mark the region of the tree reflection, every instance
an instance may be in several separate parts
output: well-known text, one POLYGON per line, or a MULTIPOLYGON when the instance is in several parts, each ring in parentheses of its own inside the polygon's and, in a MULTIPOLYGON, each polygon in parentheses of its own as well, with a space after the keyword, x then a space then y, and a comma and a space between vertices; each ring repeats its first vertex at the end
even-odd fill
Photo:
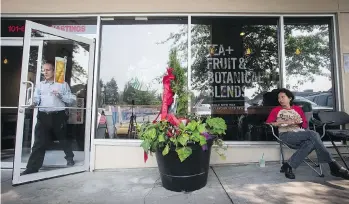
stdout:
POLYGON ((158 95, 156 90, 139 90, 133 87, 131 81, 129 81, 125 86, 124 90, 122 94, 122 98, 124 103, 129 105, 133 103, 131 102, 134 101, 134 104, 137 105, 157 105, 161 104, 161 97, 158 95))
MULTIPOLYGON (((330 62, 329 29, 328 24, 319 25, 307 24, 289 25, 285 26, 286 69, 287 77, 297 77, 297 85, 300 85, 307 81, 314 81, 316 76, 328 76, 328 70, 330 70, 330 62), (301 50, 301 53, 296 53, 297 48, 301 50)), ((244 50, 250 49, 250 53, 243 53, 246 63, 247 69, 255 72, 259 72, 261 76, 261 81, 246 84, 246 88, 258 88, 254 96, 269 90, 277 86, 279 82, 278 35, 278 29, 277 25, 245 25, 241 27, 244 33, 243 42, 244 50)), ((206 74, 208 71, 207 65, 208 47, 211 43, 212 31, 212 24, 193 24, 191 31, 191 43, 192 63, 191 67, 192 75, 191 83, 194 90, 207 91, 209 88, 208 78, 206 74)), ((173 41, 173 46, 186 54, 188 46, 186 37, 187 31, 185 25, 178 33, 173 33, 163 42, 173 41)))
MULTIPOLYGON (((63 57, 61 58, 67 57, 67 61, 71 61, 71 69, 67 66, 67 70, 71 70, 71 79, 74 84, 87 84, 87 71, 86 71, 88 67, 82 67, 79 62, 79 60, 75 57, 77 54, 81 54, 81 52, 89 52, 89 45, 80 44, 76 42, 68 40, 57 40, 51 39, 53 40, 47 40, 43 41, 43 42, 42 65, 48 61, 52 61, 55 59, 48 59, 48 56, 53 53, 47 53, 50 51, 49 46, 57 46, 57 49, 55 50, 54 57, 63 57)), ((31 49, 30 52, 30 56, 29 65, 37 64, 33 60, 37 59, 38 51, 31 49)), ((50 36, 39 31, 33 30, 32 33, 32 37, 38 38, 47 36, 46 37, 50 36)), ((29 70, 31 72, 36 73, 36 67, 30 65, 29 70)), ((43 76, 40 78, 43 79, 43 76)))

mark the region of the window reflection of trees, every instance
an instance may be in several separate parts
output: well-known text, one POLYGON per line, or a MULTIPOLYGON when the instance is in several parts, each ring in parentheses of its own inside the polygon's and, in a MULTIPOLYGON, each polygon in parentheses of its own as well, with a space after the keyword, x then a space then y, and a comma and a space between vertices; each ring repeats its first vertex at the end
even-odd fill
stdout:
MULTIPOLYGON (((277 85, 279 76, 278 69, 278 54, 277 31, 277 25, 246 25, 241 28, 245 34, 243 38, 243 42, 245 50, 249 48, 252 52, 248 55, 245 55, 246 64, 247 70, 258 72, 261 76, 262 83, 251 82, 250 84, 246 84, 246 88, 252 87, 258 89, 255 95, 261 92, 266 91, 277 85)), ((191 34, 192 38, 191 41, 192 63, 191 67, 192 73, 191 83, 193 89, 203 93, 209 90, 209 86, 207 72, 209 71, 207 65, 208 47, 211 43, 211 25, 199 24, 192 24, 191 34)), ((184 32, 182 29, 180 32, 171 34, 169 38, 170 39, 174 40, 174 44, 178 43, 177 48, 181 50, 187 50, 187 40, 182 37, 184 32)))
POLYGON ((317 103, 315 109, 332 109, 335 101, 332 92, 332 79, 333 61, 332 54, 331 25, 332 21, 331 17, 307 17, 303 18, 296 17, 292 18, 285 18, 285 41, 286 63, 286 87, 292 90, 296 95, 300 95, 311 101, 317 103))
MULTIPOLYGON (((298 87, 308 81, 314 81, 317 76, 325 76, 331 78, 331 58, 329 35, 329 24, 314 25, 314 24, 296 24, 285 26, 286 75, 287 79, 291 77, 297 78, 297 83, 292 86, 298 87), (299 54, 295 53, 298 48, 301 53, 299 54)), ((260 72, 262 77, 261 83, 254 82, 246 85, 246 88, 252 87, 258 89, 253 95, 255 96, 276 87, 279 82, 278 35, 278 25, 245 25, 241 28, 245 35, 243 39, 245 50, 250 48, 251 52, 246 58, 246 66, 248 69, 260 72)), ((208 90, 209 84, 207 80, 207 57, 208 53, 207 48, 211 43, 211 25, 207 24, 193 24, 191 29, 192 75, 192 89, 204 92, 208 90)), ((187 40, 185 36, 186 29, 181 29, 179 32, 171 34, 167 40, 174 40, 173 43, 179 50, 187 50, 187 40)))
POLYGON ((85 55, 89 56, 88 54, 89 50, 89 46, 83 44, 81 45, 75 42, 74 42, 73 46, 73 50, 72 67, 72 79, 75 83, 86 84, 88 75, 86 69, 87 71, 88 67, 83 67, 79 64, 78 60, 74 57, 74 53, 78 55, 81 51, 85 52, 85 55))
POLYGON ((331 81, 331 69, 329 32, 329 24, 318 25, 307 24, 303 25, 285 25, 285 41, 286 63, 286 82, 291 78, 296 78, 297 80, 296 84, 287 84, 288 88, 295 90, 306 82, 309 81, 313 82, 317 76, 327 76, 331 81))
POLYGON ((133 100, 135 105, 157 105, 161 104, 161 94, 158 93, 157 90, 139 90, 134 87, 132 81, 128 81, 121 92, 119 89, 116 81, 113 77, 111 80, 105 83, 100 79, 100 92, 99 96, 100 102, 100 108, 103 105, 131 105, 133 100))
MULTIPOLYGON (((292 24, 286 24, 284 28, 285 29, 286 73, 286 83, 290 77, 298 79, 292 87, 298 87, 309 81, 313 82, 317 76, 325 76, 331 78, 331 61, 329 23, 318 23, 319 25, 312 23, 307 23, 294 21, 292 24), (296 52, 300 49, 300 53, 296 52)), ((279 72, 279 28, 277 24, 277 20, 266 22, 256 21, 250 19, 249 23, 242 25, 241 28, 243 43, 243 51, 242 55, 245 59, 247 71, 257 72, 261 76, 259 81, 245 84, 245 88, 253 91, 251 100, 245 97, 249 105, 262 105, 260 102, 264 93, 280 86, 279 81, 280 77, 279 72)), ((191 43, 190 47, 192 55, 191 74, 191 83, 192 91, 197 92, 197 96, 193 98, 193 106, 199 99, 203 99, 202 103, 209 104, 211 103, 212 98, 208 96, 208 92, 210 85, 208 81, 208 69, 207 65, 208 47, 212 42, 212 24, 208 21, 203 20, 199 18, 193 18, 191 22, 200 22, 200 24, 191 24, 191 43)), ((171 33, 167 40, 173 40, 173 44, 177 49, 186 51, 188 48, 188 42, 184 34, 184 28, 176 33, 171 33)), ((241 126, 238 131, 242 134, 239 138, 245 140, 257 140, 263 137, 257 136, 256 132, 252 133, 250 127, 243 131, 241 126)), ((239 18, 232 18, 232 21, 239 21, 239 18)))
POLYGON ((278 53, 278 48, 277 25, 245 25, 242 29, 245 34, 244 41, 244 51, 249 49, 251 53, 246 55, 246 65, 247 69, 256 72, 260 77, 259 82, 252 82, 246 85, 247 88, 257 88, 257 91, 253 95, 253 97, 257 95, 266 91, 270 91, 271 88, 276 88, 279 82, 279 76, 278 53))
MULTIPOLYGON (((139 106, 148 105, 153 105, 157 106, 161 104, 162 98, 162 78, 166 70, 166 64, 160 72, 155 72, 151 79, 143 80, 141 76, 133 76, 123 85, 114 78, 106 80, 100 80, 98 93, 99 103, 99 107, 103 107, 107 105, 118 105, 122 106, 131 105, 133 100, 135 105, 139 106), (112 95, 111 92, 117 93, 112 95)), ((162 36, 166 38, 171 32, 164 30, 160 32, 158 30, 159 28, 163 29, 167 26, 177 29, 180 34, 172 37, 179 39, 177 40, 187 39, 187 32, 188 24, 181 25, 182 22, 187 22, 187 20, 167 18, 159 17, 157 18, 149 18, 145 24, 140 26, 139 29, 138 35, 148 35, 150 34, 162 36), (145 25, 149 25, 148 30, 143 30, 148 26, 145 25)), ((176 54, 179 60, 178 62, 183 69, 187 70, 187 52, 186 45, 184 44, 177 45, 176 39, 157 39, 149 48, 152 52, 156 52, 158 46, 164 44, 169 48, 175 45, 180 49, 176 54)), ((138 21, 122 21, 117 22, 123 25, 143 24, 138 21), (121 23, 125 22, 125 24, 121 23)), ((103 26, 105 26, 105 31, 110 26, 109 24, 101 26, 103 31, 103 26)), ((150 67, 145 70, 151 72, 152 72, 151 67, 150 67)), ((171 55, 170 51, 168 60, 170 61, 171 55)), ((102 32, 102 35, 109 35, 102 32)), ((135 42, 129 42, 133 45, 135 42)), ((156 65, 156 61, 152 64, 156 65)))
MULTIPOLYGON (((89 51, 89 45, 87 45, 69 40, 57 40, 51 39, 53 40, 44 40, 43 43, 42 64, 43 64, 48 60, 47 57, 47 49, 50 44, 65 44, 69 46, 72 46, 71 50, 63 47, 63 48, 56 50, 55 57, 67 57, 68 61, 71 60, 72 64, 71 65, 71 78, 72 82, 75 86, 79 87, 79 85, 86 85, 88 76, 87 71, 88 67, 82 67, 79 62, 77 58, 76 59, 75 54, 82 54, 79 52, 85 52, 85 56, 89 51)), ((34 30, 33 32, 32 30, 32 37, 38 38, 51 37, 55 38, 55 36, 43 33, 39 31, 34 30)), ((30 59, 36 59, 35 56, 37 55, 37 51, 31 49, 30 54, 30 59)), ((41 80, 43 80, 43 74, 41 74, 41 80)), ((34 63, 30 60, 29 64, 33 64, 34 63)))

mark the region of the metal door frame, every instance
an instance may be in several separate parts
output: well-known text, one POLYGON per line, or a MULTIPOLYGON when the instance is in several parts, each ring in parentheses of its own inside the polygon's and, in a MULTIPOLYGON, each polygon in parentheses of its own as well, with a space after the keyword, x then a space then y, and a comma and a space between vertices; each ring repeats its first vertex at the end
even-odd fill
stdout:
MULTIPOLYGON (((13 179, 12 181, 13 185, 44 179, 65 175, 74 173, 87 171, 89 169, 90 149, 90 141, 92 101, 93 71, 94 60, 95 40, 83 37, 33 22, 26 20, 25 33, 23 42, 23 54, 22 67, 18 114, 16 137, 16 143, 14 163, 13 179), (84 165, 42 172, 20 176, 22 152, 23 132, 25 109, 29 106, 25 104, 26 92, 26 84, 23 82, 27 81, 30 46, 35 39, 31 37, 32 30, 35 30, 55 36, 59 36, 63 40, 70 40, 83 43, 89 45, 88 81, 87 84, 86 107, 85 132, 84 161, 84 165)), ((37 38, 41 40, 58 40, 55 38, 37 38)))
MULTIPOLYGON (((1 40, 1 46, 12 47, 23 47, 23 39, 22 37, 16 38, 12 38, 2 37, 1 40)), ((38 47, 37 66, 37 67, 41 67, 42 58, 43 44, 43 40, 39 39, 34 39, 36 40, 32 40, 32 42, 30 46, 34 47, 38 47)), ((13 162, 1 162, 1 168, 13 168, 14 164, 14 160, 13 162)), ((7 107, 5 106, 1 106, 0 109, 18 109, 18 106, 7 107)), ((40 72, 38 73, 37 71, 36 80, 39 75, 40 78, 40 72)), ((36 122, 36 118, 34 122, 33 120, 33 128, 36 122)), ((23 168, 24 166, 25 168, 25 164, 21 164, 23 168)), ((32 145, 34 140, 32 139, 32 145)))

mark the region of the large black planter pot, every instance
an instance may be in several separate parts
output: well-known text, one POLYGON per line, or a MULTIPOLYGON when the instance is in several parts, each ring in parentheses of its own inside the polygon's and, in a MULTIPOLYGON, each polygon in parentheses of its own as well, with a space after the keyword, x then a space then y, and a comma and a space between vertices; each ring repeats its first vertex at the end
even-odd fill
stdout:
POLYGON ((185 160, 181 162, 174 148, 170 150, 167 155, 163 156, 161 151, 156 151, 156 157, 163 187, 169 190, 179 192, 185 191, 186 192, 194 191, 203 188, 207 183, 208 174, 209 166, 210 161, 211 149, 213 142, 211 139, 207 143, 209 149, 203 152, 202 147, 197 144, 193 144, 189 145, 192 149, 192 154, 185 160))

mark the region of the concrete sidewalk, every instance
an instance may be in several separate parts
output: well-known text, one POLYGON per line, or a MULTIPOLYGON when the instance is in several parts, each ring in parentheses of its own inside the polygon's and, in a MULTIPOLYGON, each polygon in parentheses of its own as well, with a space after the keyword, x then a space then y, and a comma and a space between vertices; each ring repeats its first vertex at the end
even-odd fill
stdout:
POLYGON ((219 204, 244 203, 273 203, 277 204, 284 203, 339 203, 337 204, 349 203, 349 180, 344 180, 330 176, 327 165, 324 165, 324 178, 319 177, 306 166, 302 166, 297 169, 295 180, 286 179, 283 174, 279 173, 280 164, 269 164, 264 168, 259 168, 254 164, 242 166, 216 166, 210 169, 208 182, 207 186, 202 189, 189 193, 179 193, 168 191, 161 186, 161 182, 157 168, 137 169, 127 169, 111 171, 88 172, 61 177, 12 187, 11 182, 11 170, 2 170, 2 181, 1 200, 3 204, 17 204, 21 203, 25 204, 29 203, 38 204, 86 204, 90 203, 100 204, 104 203, 109 204, 145 204, 169 204, 174 203, 211 204, 215 203, 219 204))

